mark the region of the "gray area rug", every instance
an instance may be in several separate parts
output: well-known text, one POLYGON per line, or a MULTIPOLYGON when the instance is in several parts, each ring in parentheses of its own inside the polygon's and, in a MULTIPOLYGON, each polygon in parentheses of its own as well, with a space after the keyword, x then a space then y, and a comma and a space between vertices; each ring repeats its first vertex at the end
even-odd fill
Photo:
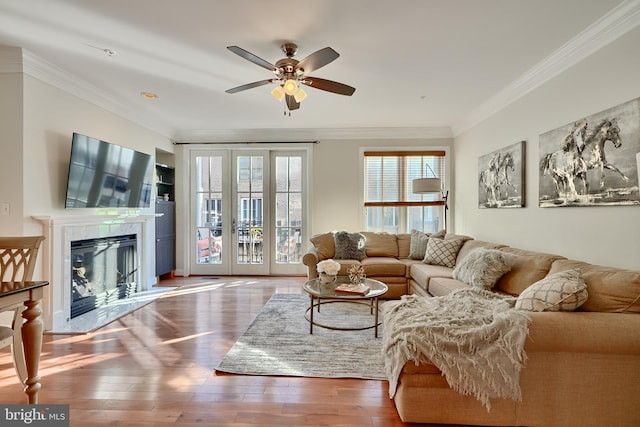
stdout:
MULTIPOLYGON (((309 306, 309 299, 308 295, 292 294, 274 294, 261 311, 253 322, 225 356, 216 371, 235 374, 337 378, 386 379, 381 350, 381 326, 379 327, 378 338, 374 338, 374 330, 348 331, 331 330, 314 326, 313 334, 309 334, 309 323, 305 318, 305 313, 309 306)), ((322 305, 320 313, 314 312, 314 321, 341 327, 362 327, 373 325, 374 318, 368 305, 349 303, 331 303, 322 305)))

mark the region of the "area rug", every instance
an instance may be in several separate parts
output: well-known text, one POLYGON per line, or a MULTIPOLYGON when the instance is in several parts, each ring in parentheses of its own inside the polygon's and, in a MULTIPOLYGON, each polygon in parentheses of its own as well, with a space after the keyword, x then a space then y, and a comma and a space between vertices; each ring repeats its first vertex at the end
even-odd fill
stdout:
MULTIPOLYGON (((309 307, 309 297, 305 295, 276 293, 270 299, 247 330, 238 340, 216 368, 216 371, 235 374, 337 378, 386 379, 381 350, 381 327, 379 327, 378 338, 374 338, 374 330, 346 331, 332 330, 314 326, 312 335, 309 330, 309 323, 305 318, 306 311, 309 307)), ((369 305, 349 303, 331 303, 322 305, 320 313, 314 312, 314 321, 334 326, 345 327, 364 327, 373 324, 375 318, 371 315, 369 305)))

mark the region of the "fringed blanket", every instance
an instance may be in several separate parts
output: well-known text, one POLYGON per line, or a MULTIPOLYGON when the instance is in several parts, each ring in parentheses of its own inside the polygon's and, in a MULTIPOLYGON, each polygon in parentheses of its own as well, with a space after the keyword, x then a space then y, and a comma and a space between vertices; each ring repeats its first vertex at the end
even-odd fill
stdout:
POLYGON ((475 289, 462 289, 440 297, 404 296, 401 300, 386 302, 383 307, 383 352, 386 374, 389 380, 389 394, 393 399, 401 371, 406 362, 413 361, 418 364, 431 362, 440 369, 452 389, 464 395, 474 395, 490 411, 490 398, 506 398, 520 400, 519 372, 526 359, 524 348, 530 319, 525 312, 513 308, 515 298, 504 297, 490 291, 475 289))

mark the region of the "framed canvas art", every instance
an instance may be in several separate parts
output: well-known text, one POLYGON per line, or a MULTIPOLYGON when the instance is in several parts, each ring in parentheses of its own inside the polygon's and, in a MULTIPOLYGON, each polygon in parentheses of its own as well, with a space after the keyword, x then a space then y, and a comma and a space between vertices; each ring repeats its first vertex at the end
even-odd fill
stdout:
POLYGON ((480 157, 478 161, 478 181, 479 185, 478 194, 478 208, 514 208, 525 207, 525 141, 519 142, 480 157))
POLYGON ((581 119, 540 135, 539 144, 540 161, 539 166, 539 207, 597 206, 616 205, 640 205, 639 177, 636 153, 640 152, 640 97, 630 101, 581 119))

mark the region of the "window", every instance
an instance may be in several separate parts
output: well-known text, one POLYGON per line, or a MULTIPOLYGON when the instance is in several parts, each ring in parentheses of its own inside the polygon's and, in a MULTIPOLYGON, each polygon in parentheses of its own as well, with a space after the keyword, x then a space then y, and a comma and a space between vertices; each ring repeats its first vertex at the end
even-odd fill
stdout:
POLYGON ((407 233, 414 229, 426 232, 436 232, 444 228, 444 201, 440 193, 415 194, 412 191, 412 180, 419 178, 441 178, 443 185, 443 190, 447 188, 445 169, 446 151, 424 151, 390 152, 364 152, 364 201, 366 219, 365 226, 367 231, 383 231, 393 233, 407 233))
POLYGON ((275 160, 276 169, 275 188, 275 210, 276 220, 275 229, 276 233, 275 250, 276 256, 275 260, 277 264, 302 264, 302 241, 301 232, 303 212, 302 206, 303 194, 303 183, 302 176, 303 157, 296 154, 287 155, 283 153, 276 155, 275 160))

